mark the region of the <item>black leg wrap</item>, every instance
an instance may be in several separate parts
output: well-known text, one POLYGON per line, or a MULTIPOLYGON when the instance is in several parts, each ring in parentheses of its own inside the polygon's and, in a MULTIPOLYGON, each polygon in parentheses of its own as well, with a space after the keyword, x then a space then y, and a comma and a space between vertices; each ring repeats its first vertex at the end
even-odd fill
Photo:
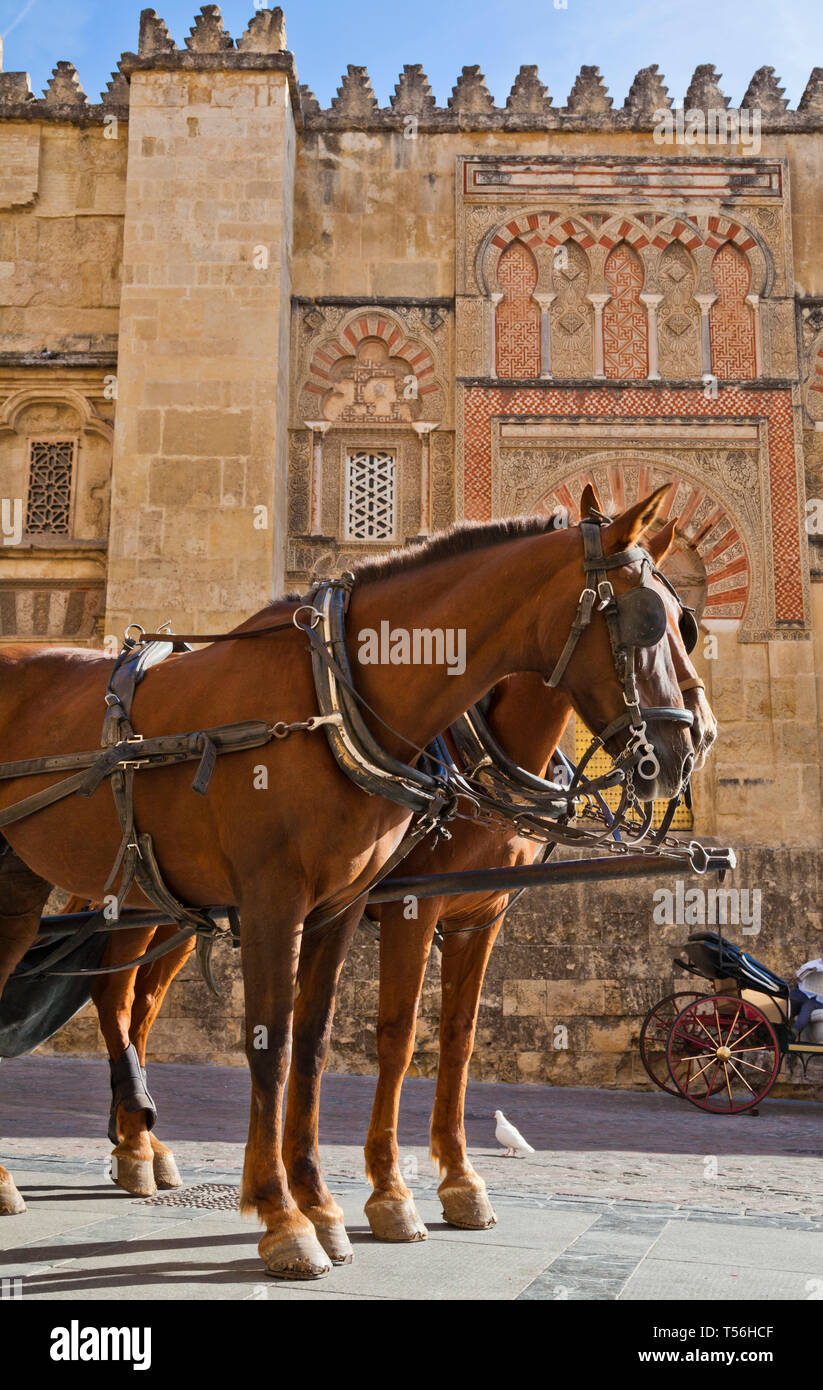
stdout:
POLYGON ((129 1113, 145 1110, 146 1124, 149 1131, 153 1128, 157 1118, 157 1111, 153 1100, 147 1088, 147 1078, 145 1069, 141 1068, 135 1046, 131 1043, 116 1063, 110 1062, 112 1101, 109 1120, 108 1137, 115 1146, 118 1142, 116 1122, 118 1106, 122 1106, 129 1113))

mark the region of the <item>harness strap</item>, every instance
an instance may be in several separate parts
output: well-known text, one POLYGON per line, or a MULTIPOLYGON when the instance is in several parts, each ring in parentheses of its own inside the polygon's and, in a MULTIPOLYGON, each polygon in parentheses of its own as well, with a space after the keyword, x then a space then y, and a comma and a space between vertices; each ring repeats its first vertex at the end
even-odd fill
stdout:
MULTIPOLYGON (((280 631, 294 631, 294 624, 291 619, 287 621, 263 626, 259 628, 213 634, 172 634, 174 643, 195 643, 208 644, 220 642, 225 642, 268 635, 280 631)), ((166 641, 170 640, 170 634, 166 632, 145 633, 140 628, 141 636, 139 642, 150 642, 160 640, 166 641)), ((140 627, 136 623, 133 627, 140 627)))
MULTIPOLYGON (((0 812, 0 829, 33 814, 81 789, 85 784, 86 774, 83 772, 30 796, 0 812)), ((0 776, 14 777, 13 773, 4 774, 0 771, 0 776)))
MULTIPOLYGON (((149 738, 127 738, 106 749, 10 762, 0 764, 0 780, 43 774, 78 767, 84 770, 11 806, 0 812, 0 828, 32 814, 75 792, 90 797, 106 778, 116 771, 122 764, 130 762, 139 767, 158 766, 200 758, 202 765, 211 745, 215 753, 261 747, 274 737, 274 727, 262 721, 244 721, 187 734, 165 735, 149 738)), ((201 777, 199 768, 194 782, 201 777)))
POLYGON ((113 974, 124 970, 142 966, 169 953, 198 932, 198 927, 186 924, 163 942, 131 960, 107 967, 98 967, 94 969, 83 969, 75 971, 49 971, 50 974, 80 976, 113 974))
POLYGON ((583 591, 580 597, 576 614, 567 641, 550 677, 544 683, 553 689, 560 683, 579 640, 591 620, 593 608, 597 595, 595 590, 587 587, 583 591))

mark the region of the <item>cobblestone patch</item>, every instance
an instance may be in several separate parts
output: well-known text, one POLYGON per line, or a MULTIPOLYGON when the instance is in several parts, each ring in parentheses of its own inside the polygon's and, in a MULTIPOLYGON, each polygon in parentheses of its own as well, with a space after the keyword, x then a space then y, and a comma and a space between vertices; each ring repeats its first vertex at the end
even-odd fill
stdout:
POLYGON ((152 1197, 140 1199, 135 1205, 142 1207, 176 1207, 218 1211, 237 1211, 239 1207, 239 1185, 216 1183, 200 1183, 168 1193, 159 1193, 152 1197))

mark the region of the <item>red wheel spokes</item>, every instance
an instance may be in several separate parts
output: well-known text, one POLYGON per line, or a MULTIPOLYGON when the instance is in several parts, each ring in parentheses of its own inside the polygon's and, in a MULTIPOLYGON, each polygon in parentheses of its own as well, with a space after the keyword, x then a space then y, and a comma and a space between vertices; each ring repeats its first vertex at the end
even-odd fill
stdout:
POLYGON ((741 1011, 741 1006, 738 1007, 728 1033, 727 1037, 723 1040, 719 1019, 717 1019, 717 1007, 715 1003, 715 1016, 717 1020, 718 1032, 721 1038, 722 1045, 727 1046, 735 1027, 741 1011))
POLYGON ((772 1024, 761 1010, 736 996, 715 995, 692 1001, 684 1007, 670 1027, 667 1052, 670 1074, 679 1094, 700 1108, 715 1113, 736 1113, 749 1109, 768 1092, 776 1077, 780 1061, 779 1045, 772 1024), (752 1054, 759 1054, 757 1062, 752 1054))

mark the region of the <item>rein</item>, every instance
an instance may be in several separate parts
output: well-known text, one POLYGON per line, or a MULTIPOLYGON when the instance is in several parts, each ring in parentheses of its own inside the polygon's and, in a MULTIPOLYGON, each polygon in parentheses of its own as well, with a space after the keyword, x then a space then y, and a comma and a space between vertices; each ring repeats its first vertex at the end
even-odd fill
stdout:
MULTIPOLYGON (((0 812, 0 829, 76 793, 89 798, 108 777, 123 834, 103 895, 119 880, 115 911, 99 912, 19 978, 52 973, 92 975, 133 968, 160 957, 194 934, 208 945, 226 932, 209 912, 180 903, 162 880, 150 835, 139 832, 134 819, 133 784, 136 771, 200 759, 191 788, 205 796, 219 754, 259 747, 297 731, 312 733, 323 727, 332 753, 340 769, 362 789, 406 807, 417 820, 376 876, 339 909, 327 916, 321 904, 306 918, 305 931, 330 924, 371 891, 428 834, 450 835, 445 824, 454 817, 497 820, 526 836, 543 841, 549 854, 557 842, 574 846, 613 837, 615 853, 629 850, 617 833, 637 831, 632 845, 645 838, 651 823, 651 803, 639 828, 624 821, 629 804, 636 804, 630 780, 636 767, 642 776, 655 776, 660 768, 646 734, 646 720, 664 718, 692 724, 692 715, 684 709, 640 707, 633 670, 634 645, 654 645, 665 633, 665 609, 659 595, 641 585, 635 590, 651 594, 664 612, 663 629, 656 636, 642 627, 643 611, 633 613, 637 642, 628 642, 623 630, 628 594, 617 600, 604 572, 640 560, 659 573, 641 546, 604 558, 600 533, 605 518, 581 521, 587 582, 566 645, 547 683, 558 685, 600 596, 627 711, 594 738, 567 788, 520 770, 497 745, 477 706, 456 722, 453 732, 458 749, 474 751, 466 771, 459 768, 440 739, 426 750, 395 729, 356 690, 346 647, 345 618, 355 578, 351 573, 319 583, 286 621, 220 634, 147 633, 138 623, 126 629, 123 648, 108 678, 101 750, 0 763, 0 780, 64 771, 73 774, 0 812), (293 723, 249 721, 181 734, 144 738, 131 727, 131 708, 136 686, 151 667, 189 642, 230 642, 297 629, 309 640, 319 714, 293 723), (133 884, 178 929, 170 939, 133 960, 107 969, 61 972, 51 969, 95 931, 112 927, 133 884), (605 830, 570 824, 578 801, 599 797, 600 789, 622 783, 621 805, 613 815, 601 800, 605 830), (610 774, 591 782, 583 770, 596 749, 627 726, 632 735, 610 774), (399 761, 382 748, 364 721, 363 710, 424 760, 420 768, 399 761), (478 778, 490 774, 491 792, 478 778)), ((680 798, 675 798, 646 852, 658 851, 680 798)), ((703 683, 695 680, 683 683, 683 690, 703 683)))

